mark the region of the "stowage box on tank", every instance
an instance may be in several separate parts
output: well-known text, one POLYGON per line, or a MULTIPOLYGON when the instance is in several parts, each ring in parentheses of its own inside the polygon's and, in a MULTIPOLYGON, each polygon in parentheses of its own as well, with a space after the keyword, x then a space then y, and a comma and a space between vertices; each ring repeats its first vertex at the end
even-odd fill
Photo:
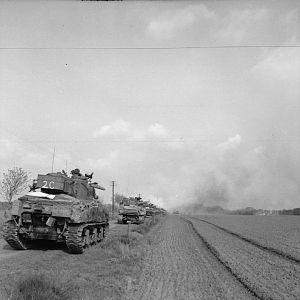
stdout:
POLYGON ((74 253, 78 254, 83 253, 84 249, 103 240, 106 235, 109 224, 109 214, 107 210, 98 200, 95 189, 105 190, 95 182, 91 183, 92 175, 88 175, 82 176, 79 170, 74 169, 70 178, 66 173, 50 173, 46 175, 39 175, 31 188, 31 192, 14 201, 11 212, 12 216, 10 220, 5 223, 4 230, 4 237, 7 243, 12 247, 16 249, 30 249, 33 240, 51 240, 66 243, 70 253, 74 253))

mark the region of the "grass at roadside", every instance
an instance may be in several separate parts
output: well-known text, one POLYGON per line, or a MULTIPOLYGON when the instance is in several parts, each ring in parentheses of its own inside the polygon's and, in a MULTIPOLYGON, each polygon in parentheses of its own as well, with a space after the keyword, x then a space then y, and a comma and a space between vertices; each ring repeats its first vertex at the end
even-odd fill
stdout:
POLYGON ((4 210, 0 210, 0 238, 2 238, 2 233, 3 225, 6 219, 4 216, 5 212, 4 210))
POLYGON ((101 244, 96 245, 87 250, 83 255, 70 255, 64 248, 45 251, 35 250, 24 251, 19 255, 9 259, 1 261, 0 286, 2 287, 0 293, 1 299, 18 299, 16 300, 31 299, 127 299, 126 295, 136 277, 140 272, 142 260, 145 252, 146 239, 143 234, 149 231, 158 221, 153 221, 148 219, 145 224, 139 225, 130 225, 130 231, 127 235, 128 226, 124 225, 119 225, 112 229, 107 239, 101 244))
POLYGON ((151 228, 151 227, 155 225, 159 222, 160 218, 160 217, 154 215, 150 218, 145 220, 147 221, 145 222, 139 226, 136 227, 131 230, 134 232, 136 232, 142 234, 146 234, 151 228))

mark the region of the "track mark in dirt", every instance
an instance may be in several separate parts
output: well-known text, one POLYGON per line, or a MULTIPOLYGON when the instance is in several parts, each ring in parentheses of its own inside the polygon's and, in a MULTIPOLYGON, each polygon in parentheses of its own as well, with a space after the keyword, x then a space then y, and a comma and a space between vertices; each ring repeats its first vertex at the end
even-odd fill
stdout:
POLYGON ((130 292, 130 299, 154 300, 166 299, 257 299, 238 279, 231 274, 226 266, 220 263, 203 242, 195 231, 190 223, 177 216, 167 216, 163 222, 157 226, 152 238, 153 242, 149 247, 145 256, 143 268, 138 280, 130 292))
POLYGON ((267 251, 234 235, 226 232, 217 227, 202 221, 197 218, 192 218, 184 216, 185 219, 192 223, 196 231, 207 243, 207 245, 215 255, 223 264, 227 266, 238 279, 261 299, 300 299, 300 268, 299 264, 285 258, 271 251, 267 251))
POLYGON ((193 230, 205 245, 207 248, 216 258, 229 272, 229 273, 237 279, 245 288, 246 289, 257 298, 259 299, 263 299, 248 285, 246 281, 245 281, 237 274, 236 274, 230 266, 229 264, 222 260, 222 259, 217 249, 210 244, 196 229, 191 221, 189 220, 183 219, 190 224, 193 229, 193 230))
POLYGON ((206 220, 194 217, 188 217, 190 218, 199 221, 204 222, 217 228, 229 234, 253 245, 259 248, 259 249, 267 251, 279 256, 280 257, 293 262, 300 265, 300 260, 297 258, 289 254, 272 247, 266 246, 252 239, 246 237, 230 230, 206 220))

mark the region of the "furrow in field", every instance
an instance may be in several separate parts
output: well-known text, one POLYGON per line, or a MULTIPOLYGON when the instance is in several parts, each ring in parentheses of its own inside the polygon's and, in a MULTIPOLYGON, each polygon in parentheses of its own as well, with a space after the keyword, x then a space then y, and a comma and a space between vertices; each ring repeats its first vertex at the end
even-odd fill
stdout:
POLYGON ((227 229, 257 243, 262 245, 265 247, 285 254, 295 261, 296 260, 300 261, 300 227, 299 216, 275 216, 235 215, 201 215, 196 217, 227 229))
POLYGON ((243 277, 240 277, 239 274, 235 273, 234 271, 228 263, 224 260, 222 258, 219 252, 212 244, 208 242, 208 240, 197 231, 192 221, 185 219, 184 220, 190 224, 194 231, 207 248, 218 261, 227 269, 230 274, 234 277, 254 296, 259 299, 264 299, 258 294, 257 293, 255 289, 252 289, 251 285, 248 285, 247 281, 243 280, 243 277))
POLYGON ((224 264, 229 271, 253 293, 261 299, 300 299, 300 266, 296 263, 286 259, 272 252, 260 248, 253 244, 227 232, 213 225, 201 221, 197 219, 185 217, 185 219, 191 222, 195 230, 203 241, 214 255, 224 264))
POLYGON ((283 258, 291 261, 295 263, 300 264, 300 259, 297 258, 293 256, 278 249, 271 247, 265 245, 255 240, 246 237, 240 234, 227 229, 223 227, 203 219, 194 217, 191 217, 191 218, 204 222, 217 228, 240 239, 253 245, 263 250, 271 252, 283 258))
POLYGON ((195 232, 190 224, 176 216, 168 216, 163 224, 160 224, 159 230, 153 236, 153 244, 149 247, 145 259, 143 271, 136 286, 131 298, 152 300, 151 299, 212 299, 253 299, 256 297, 246 289, 211 253, 195 232))

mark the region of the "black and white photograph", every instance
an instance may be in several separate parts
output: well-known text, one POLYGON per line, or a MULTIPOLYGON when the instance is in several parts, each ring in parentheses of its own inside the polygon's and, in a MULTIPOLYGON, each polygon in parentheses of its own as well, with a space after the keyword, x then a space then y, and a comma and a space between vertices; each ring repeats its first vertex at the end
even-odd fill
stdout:
POLYGON ((40 0, 8 1, 0 0, 0 300, 233 300, 256 299, 265 300, 300 299, 300 1, 293 0, 120 1, 40 0))

